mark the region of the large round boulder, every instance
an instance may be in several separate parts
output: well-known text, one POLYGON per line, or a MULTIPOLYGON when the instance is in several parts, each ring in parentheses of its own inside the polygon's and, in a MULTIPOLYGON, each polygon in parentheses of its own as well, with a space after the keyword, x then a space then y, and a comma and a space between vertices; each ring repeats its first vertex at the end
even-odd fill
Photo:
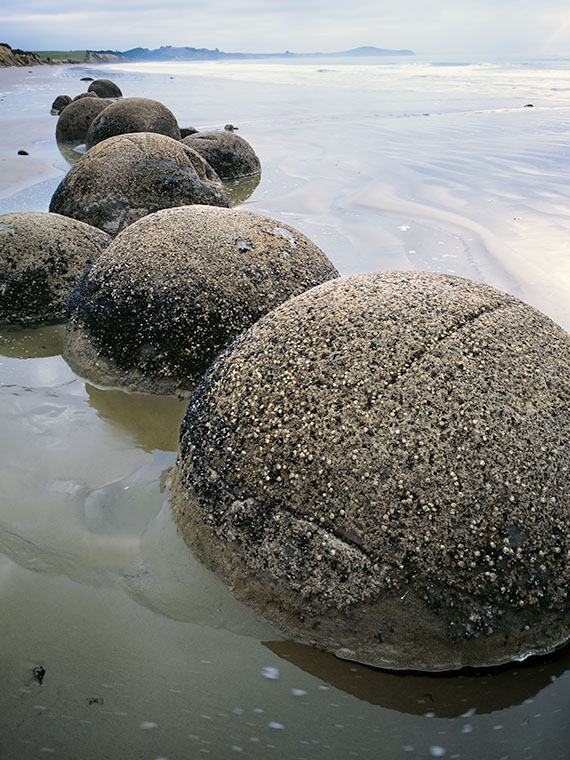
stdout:
POLYGON ((91 82, 88 88, 87 92, 92 92, 102 98, 118 98, 122 97, 122 93, 119 87, 113 82, 107 79, 99 79, 91 82))
POLYGON ((524 303, 491 287, 445 274, 417 272, 386 272, 351 276, 325 283, 283 304, 244 333, 216 360, 194 393, 181 428, 180 453, 172 481, 172 507, 182 535, 199 557, 231 586, 235 594, 288 635, 347 658, 382 667, 436 671, 497 664, 552 650, 570 639, 569 560, 570 492, 570 337, 546 317, 524 303))
POLYGON ((98 227, 113 235, 137 219, 164 208, 193 204, 229 206, 229 200, 221 182, 211 167, 194 150, 167 136, 151 133, 134 133, 110 138, 92 148, 82 156, 63 179, 51 199, 50 211, 76 218, 98 227))
POLYGON ((246 140, 229 130, 217 130, 206 132, 200 132, 184 137, 182 142, 200 153, 222 179, 230 179, 255 175, 261 173, 261 164, 251 145, 246 140))
POLYGON ((113 239, 99 229, 57 214, 42 212, 14 212, 0 215, 0 323, 31 324, 63 318, 67 300, 76 282, 85 269, 104 249, 113 239))
POLYGON ((85 143, 87 133, 90 125, 97 115, 109 105, 109 101, 104 100, 96 97, 92 98, 90 97, 72 101, 64 107, 59 116, 56 127, 56 139, 58 143, 72 143, 76 145, 85 143))
POLYGON ((150 132, 162 134, 177 140, 180 140, 180 130, 174 114, 160 102, 144 98, 128 98, 111 103, 105 114, 93 120, 86 137, 86 144, 88 149, 105 139, 121 134, 143 132, 150 132))
POLYGON ((218 353, 239 333, 284 300, 338 274, 324 253, 301 233, 277 220, 249 212, 206 206, 188 206, 165 210, 144 218, 124 230, 79 281, 69 300, 64 356, 76 372, 96 383, 161 394, 189 395, 199 379, 218 353))

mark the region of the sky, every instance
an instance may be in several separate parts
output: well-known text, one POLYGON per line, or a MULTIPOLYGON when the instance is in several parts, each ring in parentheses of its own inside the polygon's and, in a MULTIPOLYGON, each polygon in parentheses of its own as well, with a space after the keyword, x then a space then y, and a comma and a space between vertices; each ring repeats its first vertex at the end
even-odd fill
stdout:
POLYGON ((334 52, 364 45, 397 49, 411 49, 418 53, 502 55, 517 57, 570 56, 570 0, 199 0, 85 0, 0 0, 0 41, 25 50, 44 50, 101 49, 126 50, 137 46, 154 48, 164 45, 217 48, 226 52, 334 52))

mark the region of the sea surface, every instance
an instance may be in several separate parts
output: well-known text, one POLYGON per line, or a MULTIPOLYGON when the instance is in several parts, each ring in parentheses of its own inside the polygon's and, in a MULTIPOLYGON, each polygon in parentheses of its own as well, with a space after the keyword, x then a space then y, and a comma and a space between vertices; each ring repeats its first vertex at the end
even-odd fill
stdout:
MULTIPOLYGON (((57 325, 28 330, 0 329, 0 757, 15 760, 53 756, 67 760, 173 760, 203 757, 308 760, 457 758, 463 760, 567 760, 570 743, 570 650, 492 671, 437 675, 383 672, 341 660, 288 640, 234 599, 229 591, 191 555, 174 526, 168 505, 167 472, 174 462, 184 402, 96 387, 75 375, 62 358, 63 327, 57 325)), ((69 165, 56 144, 50 106, 56 95, 84 92, 83 76, 114 79, 126 95, 159 99, 175 113, 180 124, 206 130, 233 123, 259 154, 263 169, 260 185, 241 196, 241 207, 286 221, 306 234, 326 252, 342 274, 386 269, 417 269, 448 272, 484 282, 516 295, 570 330, 570 60, 502 61, 415 56, 366 59, 307 58, 251 61, 43 67, 0 71, 0 211, 44 210, 69 165)))

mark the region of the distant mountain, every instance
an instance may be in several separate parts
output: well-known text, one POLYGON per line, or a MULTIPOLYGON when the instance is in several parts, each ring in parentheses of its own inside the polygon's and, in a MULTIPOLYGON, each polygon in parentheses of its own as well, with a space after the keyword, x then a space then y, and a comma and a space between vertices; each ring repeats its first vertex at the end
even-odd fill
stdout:
POLYGON ((406 49, 396 49, 398 50, 377 48, 372 46, 362 46, 351 50, 333 53, 316 53, 312 55, 327 56, 332 56, 336 57, 343 56, 349 57, 397 55, 414 55, 413 51, 406 49))
POLYGON ((365 46, 346 51, 330 53, 296 53, 288 51, 281 53, 228 53, 221 51, 217 48, 213 50, 204 48, 163 46, 157 49, 151 49, 139 47, 122 52, 116 51, 89 51, 89 57, 92 62, 109 60, 126 62, 133 61, 211 60, 228 59, 287 58, 326 57, 359 57, 403 55, 414 55, 413 51, 384 49, 371 46, 365 46))

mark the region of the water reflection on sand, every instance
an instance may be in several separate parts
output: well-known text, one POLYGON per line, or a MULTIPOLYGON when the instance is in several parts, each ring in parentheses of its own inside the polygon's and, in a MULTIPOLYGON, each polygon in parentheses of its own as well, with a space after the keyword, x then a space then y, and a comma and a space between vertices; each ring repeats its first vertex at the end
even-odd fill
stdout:
MULTIPOLYGON (((173 524, 164 483, 174 462, 183 402, 97 388, 75 375, 61 357, 63 327, 49 326, 31 330, 0 329, 0 631, 1 713, 0 755, 21 760, 51 754, 64 758, 192 758, 202 756, 289 760, 393 759, 443 757, 464 760, 564 760, 568 757, 570 676, 568 649, 543 660, 515 664, 498 671, 435 676, 375 671, 288 641, 234 600, 229 590, 192 557, 173 524), (32 670, 41 666, 46 671, 41 685, 32 670)), ((365 66, 306 64, 299 68, 207 65, 162 72, 97 69, 96 77, 116 79, 125 94, 160 99, 183 121, 207 130, 234 121, 263 161, 263 180, 236 201, 298 227, 321 247, 343 273, 381 269, 432 269, 479 279, 515 293, 569 327, 567 242, 570 225, 563 154, 568 141, 567 70, 484 67, 430 67, 411 61, 399 77, 394 61, 373 70, 365 66)), ((29 74, 4 101, 3 117, 50 128, 30 152, 49 164, 48 180, 11 194, 8 187, 23 165, 15 152, 6 159, 0 210, 44 210, 66 167, 53 138, 49 105, 61 90, 74 95, 93 68, 78 66, 29 74)))

